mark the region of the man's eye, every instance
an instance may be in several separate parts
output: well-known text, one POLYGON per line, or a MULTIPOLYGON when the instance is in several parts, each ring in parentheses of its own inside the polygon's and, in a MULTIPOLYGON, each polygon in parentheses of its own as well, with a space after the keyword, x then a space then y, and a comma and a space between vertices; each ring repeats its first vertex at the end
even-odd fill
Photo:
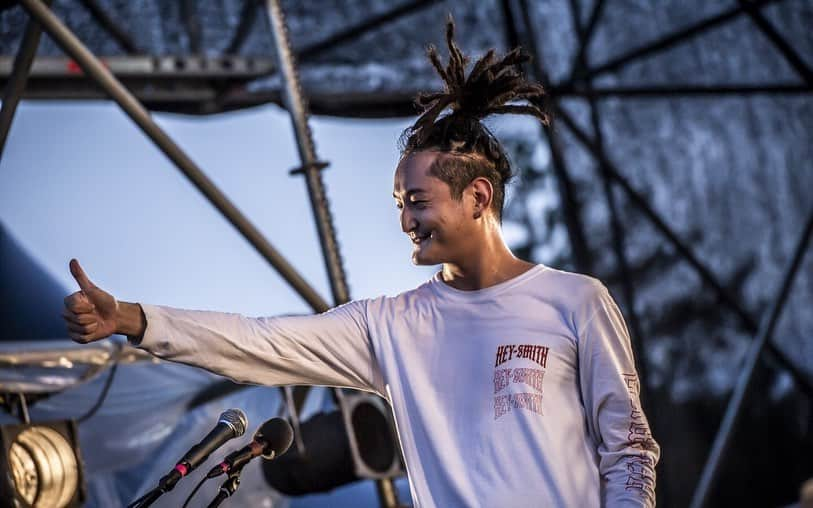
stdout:
POLYGON ((429 202, 425 200, 416 200, 411 202, 412 205, 418 208, 425 208, 429 202))

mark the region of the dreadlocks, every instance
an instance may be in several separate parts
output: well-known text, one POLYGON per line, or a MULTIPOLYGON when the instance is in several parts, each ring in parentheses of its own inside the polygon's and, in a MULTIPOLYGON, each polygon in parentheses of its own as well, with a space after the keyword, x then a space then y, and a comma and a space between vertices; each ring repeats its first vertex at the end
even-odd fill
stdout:
POLYGON ((447 183, 455 199, 460 199, 466 186, 477 177, 486 177, 494 187, 493 204, 497 217, 501 218, 506 184, 513 176, 509 161, 500 143, 480 121, 490 115, 514 113, 532 115, 549 124, 549 116, 543 103, 546 93, 541 85, 526 81, 521 72, 521 65, 531 59, 519 46, 498 59, 493 48, 476 62, 467 78, 465 71, 469 60, 461 51, 454 40, 454 22, 450 16, 446 26, 446 39, 449 50, 449 64, 444 68, 435 47, 430 45, 428 49, 429 60, 443 81, 444 89, 438 93, 420 93, 415 103, 423 112, 416 122, 402 133, 399 144, 402 156, 415 151, 436 150, 457 156, 443 159, 430 170, 432 175, 447 183), (525 99, 527 104, 508 104, 525 99))

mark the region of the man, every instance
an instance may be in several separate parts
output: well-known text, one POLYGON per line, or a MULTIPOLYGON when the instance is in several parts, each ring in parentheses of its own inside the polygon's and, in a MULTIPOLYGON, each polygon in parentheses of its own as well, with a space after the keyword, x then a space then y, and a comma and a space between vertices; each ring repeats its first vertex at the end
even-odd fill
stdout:
POLYGON ((518 260, 504 243, 500 227, 505 188, 512 172, 502 147, 480 121, 491 114, 528 113, 548 121, 541 105, 542 87, 525 81, 517 67, 528 58, 516 49, 499 60, 491 50, 465 75, 466 60, 453 41, 453 24, 446 27, 451 62, 444 68, 433 48, 429 56, 445 84, 445 91, 418 99, 426 111, 402 138, 403 156, 395 172, 393 196, 400 211, 401 227, 413 242, 413 263, 444 266, 431 281, 395 297, 354 301, 317 316, 257 318, 121 302, 94 285, 74 259, 69 266, 81 290, 67 297, 64 314, 72 339, 84 343, 119 333, 160 358, 201 367, 241 382, 272 385, 306 384, 348 387, 380 393, 392 406, 416 507, 653 506, 658 449, 640 406, 638 381, 626 325, 610 294, 597 279, 518 260), (530 105, 513 104, 524 98, 530 105))

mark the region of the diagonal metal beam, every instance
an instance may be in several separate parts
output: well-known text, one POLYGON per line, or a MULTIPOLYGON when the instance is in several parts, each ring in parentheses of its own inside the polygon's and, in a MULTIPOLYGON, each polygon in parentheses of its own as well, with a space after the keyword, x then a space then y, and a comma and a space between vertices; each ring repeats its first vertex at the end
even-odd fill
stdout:
POLYGON ((712 487, 728 450, 735 430, 753 383, 755 368, 764 348, 769 344, 784 307, 797 273, 808 247, 813 231, 813 207, 796 246, 793 257, 786 269, 781 283, 770 310, 761 322, 758 333, 749 348, 739 376, 711 450, 702 472, 701 477, 692 499, 691 508, 702 508, 707 506, 712 487))
POLYGON ((809 86, 813 86, 813 71, 804 61, 787 41, 781 36, 770 22, 752 2, 747 0, 739 0, 740 6, 744 9, 746 13, 757 26, 783 55, 788 62, 809 86))
POLYGON ((41 0, 19 0, 32 17, 38 21, 60 47, 76 61, 88 76, 100 86, 183 173, 245 238, 276 270, 317 313, 329 309, 327 302, 319 295, 258 230, 163 130, 157 125, 148 112, 138 101, 117 79, 82 43, 55 15, 41 0))
POLYGON ((402 5, 384 13, 370 18, 356 25, 347 28, 331 36, 324 40, 304 47, 296 52, 298 58, 302 60, 306 60, 314 58, 324 51, 352 40, 356 39, 366 33, 398 18, 407 15, 424 7, 437 3, 443 0, 417 0, 412 2, 402 5))
MULTIPOLYGON (((689 247, 685 245, 664 221, 649 205, 645 198, 638 193, 620 173, 613 163, 598 150, 593 141, 574 121, 564 109, 558 108, 557 113, 578 140, 605 166, 608 173, 619 186, 624 190, 631 202, 635 204, 661 233, 698 273, 706 284, 713 289, 719 299, 735 313, 746 330, 753 334, 757 333, 759 327, 754 320, 717 280, 715 275, 704 265, 697 258, 689 247)), ((805 391, 807 395, 813 397, 813 387, 805 374, 798 369, 795 364, 784 352, 771 342, 768 346, 769 351, 783 366, 792 376, 799 387, 805 391)))
POLYGON ((103 10, 95 0, 79 0, 91 14, 101 27, 105 29, 121 47, 124 51, 131 55, 140 53, 141 51, 131 38, 129 34, 122 29, 113 19, 108 13, 103 10))
POLYGON ((1 161, 7 138, 18 104, 26 85, 39 43, 42 30, 41 25, 32 17, 28 22, 13 64, 12 73, 5 87, 0 114, 0 159, 1 161))
MULTIPOLYGON (((733 20, 747 10, 741 5, 679 30, 673 32, 646 44, 637 47, 602 64, 597 65, 584 73, 577 73, 568 80, 569 85, 579 79, 593 78, 601 74, 613 71, 631 62, 646 56, 655 54, 670 48, 708 30, 733 20)), ((754 8, 761 8, 779 0, 756 0, 753 4, 754 8)))

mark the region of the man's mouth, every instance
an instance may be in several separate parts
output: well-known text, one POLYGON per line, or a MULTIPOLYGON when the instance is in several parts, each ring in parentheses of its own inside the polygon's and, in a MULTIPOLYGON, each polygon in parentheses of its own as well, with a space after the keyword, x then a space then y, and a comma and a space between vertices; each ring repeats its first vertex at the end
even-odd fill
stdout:
POLYGON ((432 232, 429 232, 421 234, 417 233, 413 233, 409 235, 411 240, 414 245, 419 245, 428 240, 432 239, 432 232))

